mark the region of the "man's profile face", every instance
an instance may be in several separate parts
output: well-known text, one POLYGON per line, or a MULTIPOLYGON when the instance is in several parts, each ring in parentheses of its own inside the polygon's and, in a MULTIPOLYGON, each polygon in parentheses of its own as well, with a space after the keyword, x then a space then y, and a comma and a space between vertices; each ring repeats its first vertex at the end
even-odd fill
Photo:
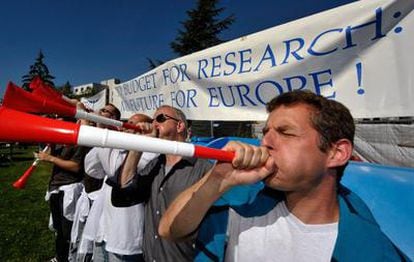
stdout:
POLYGON ((117 118, 116 117, 115 109, 110 105, 107 105, 105 106, 99 110, 99 114, 102 116, 113 119, 117 118))
MULTIPOLYGON (((138 123, 152 123, 152 119, 149 117, 143 114, 135 114, 130 117, 127 122, 131 125, 136 125, 138 123)), ((124 132, 130 133, 134 133, 136 131, 132 129, 124 129, 124 132)))
POLYGON ((262 145, 267 147, 271 156, 275 160, 276 172, 265 179, 266 184, 272 188, 284 191, 306 191, 310 190, 320 182, 327 170, 326 162, 328 157, 328 152, 324 153, 319 149, 319 134, 312 126, 310 121, 311 107, 304 104, 299 104, 290 106, 281 106, 272 111, 269 115, 264 132, 264 136, 262 140, 262 145))
POLYGON ((178 124, 180 121, 177 117, 175 112, 172 108, 166 107, 162 107, 157 110, 154 115, 153 120, 153 124, 154 128, 156 128, 158 132, 158 137, 161 138, 171 140, 177 140, 178 134, 178 124))

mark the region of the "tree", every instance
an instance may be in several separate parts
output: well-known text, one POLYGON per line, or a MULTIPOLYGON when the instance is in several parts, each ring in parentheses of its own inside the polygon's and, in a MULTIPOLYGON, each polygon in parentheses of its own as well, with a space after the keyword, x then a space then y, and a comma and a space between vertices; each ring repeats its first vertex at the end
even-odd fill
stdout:
POLYGON ((34 77, 39 76, 42 80, 45 83, 52 87, 54 87, 55 86, 53 82, 54 76, 50 75, 48 67, 43 63, 44 56, 42 52, 43 51, 40 51, 37 58, 36 59, 34 64, 30 66, 30 68, 29 73, 25 75, 22 77, 22 81, 23 85, 22 86, 25 90, 29 90, 29 85, 31 81, 32 81, 34 77))
POLYGON ((175 41, 171 42, 170 45, 174 52, 181 56, 193 53, 221 43, 224 41, 219 38, 219 35, 223 30, 228 29, 230 25, 234 22, 234 15, 231 15, 221 20, 217 18, 224 9, 216 7, 218 0, 198 0, 196 8, 186 12, 189 18, 181 24, 184 26, 184 30, 179 30, 175 41))
POLYGON ((59 87, 57 87, 57 90, 64 95, 68 97, 71 97, 73 95, 72 90, 72 86, 69 82, 68 80, 65 84, 59 87))
MULTIPOLYGON (((234 15, 230 15, 222 19, 218 18, 225 8, 217 8, 218 0, 198 0, 196 8, 187 11, 188 19, 181 23, 184 28, 178 30, 178 35, 174 41, 170 43, 170 46, 177 55, 182 56, 214 46, 224 42, 219 36, 222 31, 228 29, 235 20, 234 15)), ((196 136, 233 136, 252 137, 252 122, 226 121, 192 121, 192 134, 196 136)), ((159 59, 155 62, 147 57, 151 70, 163 63, 159 59)))
MULTIPOLYGON (((188 20, 182 22, 184 29, 178 31, 178 35, 174 41, 169 44, 176 54, 182 56, 214 46, 224 42, 219 36, 222 31, 228 29, 235 19, 233 15, 228 16, 221 20, 217 17, 224 11, 224 8, 216 8, 218 0, 198 0, 196 8, 188 11, 187 10, 188 20)), ((213 136, 217 137, 226 136, 236 136, 251 137, 251 122, 217 121, 192 121, 192 134, 196 136, 213 136)))
MULTIPOLYGON (((178 35, 174 41, 170 43, 170 46, 177 55, 182 56, 222 43, 224 41, 218 37, 223 30, 230 28, 229 27, 234 21, 234 15, 231 15, 221 20, 216 19, 225 9, 216 7, 218 0, 198 0, 196 8, 186 12, 188 16, 188 20, 180 23, 184 26, 184 30, 178 29, 178 35)), ((164 63, 162 60, 147 58, 149 65, 149 69, 153 69, 164 63)))

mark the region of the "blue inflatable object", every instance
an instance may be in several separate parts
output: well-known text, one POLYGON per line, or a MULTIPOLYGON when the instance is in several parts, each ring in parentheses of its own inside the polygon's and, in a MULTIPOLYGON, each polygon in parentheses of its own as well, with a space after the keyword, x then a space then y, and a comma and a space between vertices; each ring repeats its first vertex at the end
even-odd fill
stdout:
MULTIPOLYGON (((341 183, 360 196, 370 209, 378 223, 383 231, 410 259, 414 260, 414 168, 407 168, 387 166, 361 162, 354 162, 352 160, 346 169, 341 183)), ((253 185, 241 186, 234 188, 221 197, 214 205, 227 205, 225 204, 239 205, 251 200, 263 186, 262 182, 253 185)), ((211 140, 206 146, 217 148, 222 148, 229 140, 234 140, 256 145, 261 144, 258 139, 234 137, 225 137, 211 140)))
POLYGON ((221 148, 225 145, 230 141, 238 141, 249 144, 256 145, 256 146, 260 145, 260 140, 258 139, 252 138, 234 137, 220 137, 222 138, 218 138, 211 141, 207 144, 208 147, 217 148, 221 148))
POLYGON ((213 137, 202 137, 192 136, 190 142, 193 144, 205 146, 212 141, 216 139, 213 137))
MULTIPOLYGON (((260 182, 252 185, 245 185, 237 186, 233 188, 224 194, 220 199, 216 201, 214 205, 218 206, 225 205, 229 205, 229 204, 237 206, 250 201, 254 199, 255 195, 263 188, 264 184, 260 182)), ((260 145, 260 140, 252 138, 232 137, 223 137, 215 139, 209 142, 206 146, 219 149, 226 145, 230 141, 238 141, 249 144, 256 145, 256 146, 260 145)))
POLYGON ((370 209, 382 230, 393 242, 397 246, 414 261, 414 168, 408 168, 396 167, 360 162, 350 162, 346 169, 341 183, 346 186, 362 198, 370 209))

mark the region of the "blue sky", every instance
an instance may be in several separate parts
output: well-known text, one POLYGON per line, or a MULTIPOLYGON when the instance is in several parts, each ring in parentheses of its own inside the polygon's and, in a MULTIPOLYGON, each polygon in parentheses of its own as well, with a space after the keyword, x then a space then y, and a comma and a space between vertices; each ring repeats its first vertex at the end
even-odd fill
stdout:
MULTIPOLYGON (((181 22, 187 20, 186 11, 195 7, 197 1, 182 0, 57 0, 16 0, 12 1, 1 1, 0 6, 0 97, 2 97, 9 80, 21 86, 21 77, 28 72, 41 49, 45 56, 44 61, 55 78, 55 84, 60 85, 68 81, 73 85, 97 82, 111 78, 118 78, 125 82, 148 71, 147 57, 167 61, 176 57, 169 46, 170 42, 174 40, 181 26, 181 22)), ((294 20, 306 16, 352 2, 354 0, 259 0, 251 1, 221 0, 218 5, 225 8, 223 16, 234 14, 236 19, 229 29, 221 34, 221 39, 230 40, 294 20)))

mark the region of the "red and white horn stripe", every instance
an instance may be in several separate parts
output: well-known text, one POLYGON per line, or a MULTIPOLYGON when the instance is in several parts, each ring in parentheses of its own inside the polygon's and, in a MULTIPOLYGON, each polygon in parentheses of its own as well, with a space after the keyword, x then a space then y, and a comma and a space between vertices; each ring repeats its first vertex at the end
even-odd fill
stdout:
POLYGON ((6 108, 0 108, 0 141, 19 142, 38 142, 49 143, 74 144, 92 147, 105 147, 166 154, 172 154, 191 157, 213 159, 227 162, 231 162, 234 157, 234 152, 227 151, 205 147, 183 142, 171 141, 139 135, 126 133, 104 129, 83 125, 79 125, 62 121, 45 118, 20 112, 6 108))
POLYGON ((104 124, 109 126, 122 127, 140 131, 139 127, 117 120, 107 118, 94 113, 90 113, 78 108, 74 105, 63 103, 52 96, 48 97, 42 96, 28 92, 10 82, 7 87, 4 97, 3 106, 9 108, 25 112, 48 114, 56 114, 63 116, 72 117, 78 119, 84 119, 98 123, 104 124))

